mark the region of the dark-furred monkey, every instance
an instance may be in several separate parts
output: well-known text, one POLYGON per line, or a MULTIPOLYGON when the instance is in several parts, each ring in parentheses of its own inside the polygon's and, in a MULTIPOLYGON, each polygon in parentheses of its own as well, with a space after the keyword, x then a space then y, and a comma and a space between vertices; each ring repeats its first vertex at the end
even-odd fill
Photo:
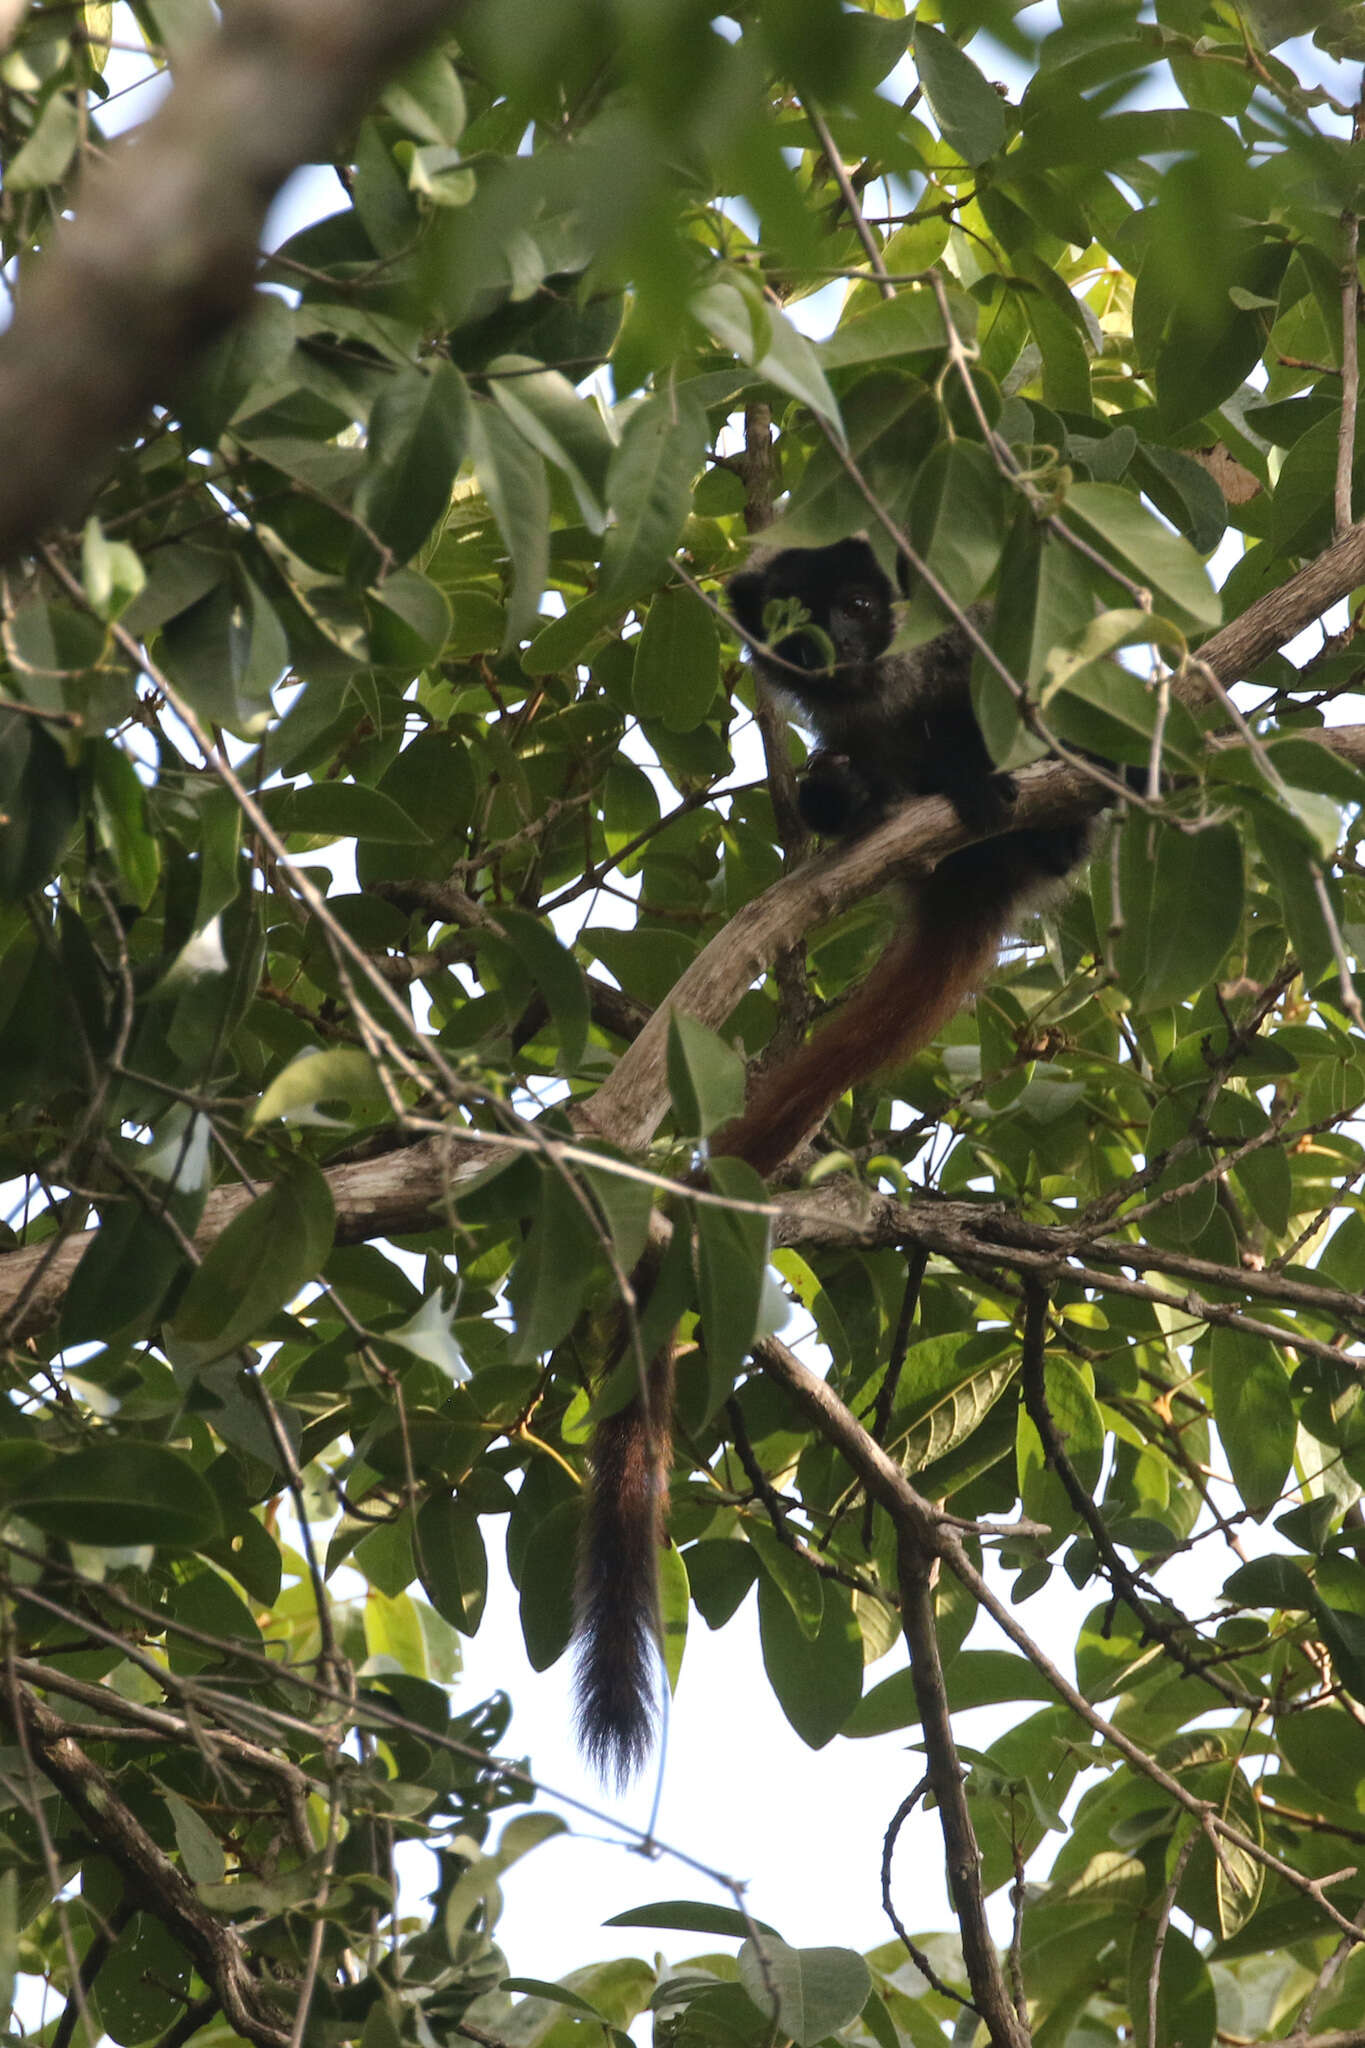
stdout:
POLYGON ((787 549, 732 579, 729 594, 735 617, 752 639, 763 640, 765 614, 772 603, 797 601, 818 633, 799 627, 756 661, 768 680, 794 702, 799 718, 820 740, 800 787, 801 815, 820 834, 845 837, 867 829, 907 797, 947 796, 965 826, 995 835, 945 856, 930 874, 905 885, 902 928, 862 985, 805 1045, 762 1077, 743 1115, 718 1135, 712 1149, 742 1157, 767 1175, 810 1133, 847 1088, 925 1046, 994 965, 1001 941, 1020 913, 1046 899, 1085 855, 1091 835, 1087 823, 1008 830, 1013 784, 992 763, 973 712, 970 692, 971 644, 958 626, 913 651, 887 654, 894 636, 893 589, 865 539, 851 538, 820 549, 787 549))
MULTIPOLYGON (((1086 852, 1090 829, 1084 824, 1008 829, 1013 787, 990 759, 971 705, 971 643, 957 626, 909 653, 888 653, 894 636, 894 590, 865 539, 851 538, 820 549, 785 548, 733 577, 728 591, 734 616, 752 641, 762 642, 773 605, 805 618, 754 660, 819 741, 799 788, 805 822, 825 837, 864 832, 907 797, 945 795, 967 827, 995 835, 945 856, 931 873, 905 884, 902 926, 864 982, 809 1041, 761 1077, 744 1112, 712 1139, 711 1152, 739 1157, 770 1174, 814 1129, 846 1089, 923 1047, 988 973, 1004 936, 1020 913, 1053 892, 1086 852)), ((658 1565, 671 1463, 672 1347, 666 1344, 651 1362, 639 1396, 597 1427, 592 1450, 593 1479, 579 1573, 578 1698, 582 1742, 597 1768, 622 1781, 643 1761, 652 1738, 658 1628, 658 1565)))

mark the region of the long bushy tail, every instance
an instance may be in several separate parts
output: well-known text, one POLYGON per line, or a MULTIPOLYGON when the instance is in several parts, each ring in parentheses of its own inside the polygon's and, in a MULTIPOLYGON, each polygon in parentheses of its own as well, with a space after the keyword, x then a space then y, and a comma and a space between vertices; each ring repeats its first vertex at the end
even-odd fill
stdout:
POLYGON ((591 1449, 592 1474, 579 1557, 576 1694, 580 1745, 600 1776, 622 1786, 643 1763, 651 1747, 656 1716, 660 1624, 658 1582, 658 1555, 666 1537, 667 1488, 672 1459, 673 1346, 671 1341, 651 1361, 644 1386, 625 1407, 597 1423, 591 1449))
MULTIPOLYGON (((673 1346, 668 1344, 653 1358, 641 1390, 628 1405, 598 1423, 591 1448, 592 1477, 579 1562, 576 1683, 580 1742, 599 1775, 623 1785, 650 1752, 656 1715, 659 1630, 658 1558, 666 1536, 667 1488, 672 1456, 673 1346)), ((744 1158, 762 1174, 770 1173, 815 1127, 844 1090, 927 1043, 989 971, 1020 890, 996 877, 973 877, 974 886, 935 875, 916 888, 910 922, 855 993, 809 1042, 763 1077, 745 1113, 712 1138, 713 1152, 744 1158)))
POLYGON ((893 1063, 907 1059, 928 1043, 990 971, 1018 895, 1018 885, 978 881, 974 887, 953 886, 948 877, 932 876, 916 887, 908 927, 888 946, 861 986, 804 1045, 761 1077, 744 1112, 712 1137, 711 1152, 744 1159, 766 1177, 808 1136, 847 1089, 893 1063))

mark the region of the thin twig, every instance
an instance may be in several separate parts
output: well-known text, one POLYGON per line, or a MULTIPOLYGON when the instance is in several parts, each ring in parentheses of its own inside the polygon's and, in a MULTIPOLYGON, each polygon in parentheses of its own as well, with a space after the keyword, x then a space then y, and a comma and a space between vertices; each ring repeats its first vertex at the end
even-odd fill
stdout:
POLYGON ((1165 1889, 1155 1930, 1147 1983, 1147 2008, 1146 2048, 1157 2048, 1158 2003, 1161 1969, 1171 1916, 1188 1861, 1195 1845, 1201 1839, 1202 1829, 1191 1828, 1181 1846, 1168 1884, 1165 1889))
POLYGON ((900 1803, 886 1830, 883 1841, 881 1863, 881 1897, 883 1909, 916 1969, 934 1991, 968 2010, 977 2011, 977 2007, 938 1975, 929 1958, 908 1933, 895 1908, 891 1886, 893 1853, 902 1827, 930 1785, 927 1774, 900 1803))

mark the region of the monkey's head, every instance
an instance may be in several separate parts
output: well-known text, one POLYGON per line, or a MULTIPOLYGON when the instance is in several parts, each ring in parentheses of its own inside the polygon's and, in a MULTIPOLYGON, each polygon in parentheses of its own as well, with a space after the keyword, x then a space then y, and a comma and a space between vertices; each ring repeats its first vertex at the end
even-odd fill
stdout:
POLYGON ((775 659, 800 675, 771 668, 772 679, 798 696, 817 691, 825 678, 840 689, 857 688, 861 673, 885 651, 894 634, 893 589, 866 540, 852 537, 820 549, 788 548, 731 578, 728 595, 736 621, 754 640, 767 640, 775 659))

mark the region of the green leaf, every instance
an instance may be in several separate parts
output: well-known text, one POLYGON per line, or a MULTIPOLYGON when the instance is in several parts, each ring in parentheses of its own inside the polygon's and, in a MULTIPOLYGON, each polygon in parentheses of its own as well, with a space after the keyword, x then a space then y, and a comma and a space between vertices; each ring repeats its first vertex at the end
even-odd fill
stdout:
POLYGON ((47 1531, 90 1546, 121 1547, 152 1544, 192 1549, 213 1539, 221 1526, 218 1503, 208 1484, 183 1454, 124 1435, 54 1459, 31 1482, 10 1496, 28 1519, 47 1531))
POLYGON ((271 694, 289 664, 289 643, 278 615, 252 577, 239 569, 232 585, 223 581, 207 595, 166 622, 162 636, 162 660, 173 680, 181 687, 202 719, 225 726, 243 738, 259 737, 272 717, 271 694))
POLYGON ((568 1183, 562 1173, 547 1165, 540 1173, 537 1211, 527 1241, 512 1270, 507 1292, 516 1320, 517 1334, 512 1354, 513 1362, 530 1362, 552 1349, 573 1327, 599 1263, 598 1241, 592 1204, 568 1183))
MULTIPOLYGON (((1091 1492, 1098 1483, 1106 1440, 1103 1420, 1085 1376, 1068 1360, 1050 1356, 1044 1364, 1046 1406, 1081 1487, 1091 1492)), ((1017 1454, 1021 1503, 1026 1517, 1046 1525, 1051 1532, 1048 1550, 1080 1525, 1080 1518, 1057 1474, 1047 1462, 1037 1428, 1021 1402, 1017 1427, 1017 1454)))
POLYGON ((615 523, 608 536, 600 588, 604 595, 628 596, 659 581, 690 510, 693 479, 701 465, 706 436, 706 417, 683 387, 649 398, 631 415, 612 459, 608 482, 615 523))
POLYGON ((107 740, 95 741, 90 749, 100 833, 116 864, 127 900, 142 911, 149 906, 161 876, 161 846, 149 826, 147 795, 124 749, 107 740))
POLYGON ((724 279, 701 290, 692 301, 692 313, 711 334, 742 361, 752 363, 761 375, 810 407, 813 412, 830 423, 842 439, 838 403, 826 379, 816 349, 779 310, 753 298, 736 283, 724 279))
POLYGON ((289 1164, 277 1182, 232 1219, 191 1278, 166 1337, 175 1360, 189 1366, 201 1366, 260 1336, 264 1324, 318 1274, 332 1246, 334 1211, 329 1185, 317 1167, 300 1156, 289 1164))
POLYGON ((660 718, 673 732, 691 732, 707 715, 715 699, 719 680, 719 631, 713 611, 688 590, 666 590, 655 596, 637 644, 631 692, 640 719, 660 718))
POLYGON ((521 1814, 506 1823, 495 1851, 482 1855, 473 1842, 465 1838, 468 1867, 462 1871, 445 1900, 445 1932, 450 1955, 459 1953, 464 1929, 472 1914, 489 1899, 502 1875, 524 1856, 550 1838, 565 1831, 566 1824, 561 1817, 547 1813, 521 1814))
POLYGON ((840 1732, 858 1704, 862 1691, 863 1657, 861 1637, 848 1595, 833 1582, 823 1581, 824 1610, 819 1634, 812 1642, 803 1633, 788 1601, 765 1574, 759 1581, 759 1622, 764 1668, 784 1714, 801 1739, 813 1748, 821 1748, 840 1732))
MULTIPOLYGON (((879 362, 897 355, 939 352, 945 347, 947 339, 939 303, 930 286, 903 286, 893 299, 882 301, 853 318, 842 321, 819 351, 826 369, 841 368, 865 362, 879 362)), ((955 291, 948 296, 957 331, 970 341, 975 331, 977 303, 955 291)))
POLYGON ((1016 257, 1017 266, 1034 288, 1022 296, 1024 313, 1042 359, 1044 400, 1049 407, 1086 415, 1092 411, 1089 356, 1084 336, 1074 317, 1074 305, 1065 289, 1043 263, 1029 252, 1016 257))
POLYGON ((910 509, 911 536, 916 548, 959 604, 968 605, 980 595, 1000 560, 1005 535, 1006 493, 999 473, 985 449, 957 439, 935 448, 916 476, 910 509))
POLYGON ((620 598, 593 592, 566 610, 562 616, 551 620, 539 630, 521 656, 521 665, 527 675, 535 677, 568 669, 587 656, 620 619, 622 607, 620 598))
POLYGON ((1211 985, 1241 927, 1244 892, 1244 857, 1239 833, 1230 822, 1189 833, 1169 828, 1161 833, 1152 888, 1154 911, 1148 931, 1148 955, 1142 994, 1143 1008, 1152 1010, 1211 985), (1163 906, 1180 906, 1180 915, 1163 914, 1163 906))
POLYGON ((1239 1605, 1295 1611, 1312 1611, 1316 1596, 1312 1583, 1300 1565, 1285 1557, 1267 1556, 1253 1560, 1234 1571, 1224 1583, 1221 1598, 1239 1605))
POLYGON ((1261 1521, 1278 1500, 1290 1471, 1296 1441, 1297 1423, 1288 1377, 1274 1347, 1235 1328, 1215 1325, 1211 1332, 1211 1379, 1215 1420, 1234 1481, 1247 1508, 1261 1521))
POLYGON ((428 837, 392 799, 381 791, 354 782, 331 780, 266 792, 260 801, 272 825, 280 834, 372 840, 387 844, 424 845, 428 837))
POLYGON ((76 100, 69 92, 57 91, 48 98, 28 139, 6 165, 5 188, 15 193, 38 190, 59 181, 67 171, 81 136, 82 122, 76 100))
MULTIPOLYGON (((1018 1700, 1053 1701, 1054 1695, 1042 1674, 1014 1652, 999 1650, 958 1650, 947 1672, 951 1707, 956 1712, 983 1705, 1002 1705, 1018 1700)), ((911 1671, 906 1668, 883 1680, 866 1692, 841 1733, 850 1738, 868 1737, 919 1725, 919 1711, 911 1671)))
POLYGON ((1184 538, 1173 534, 1144 507, 1136 495, 1116 485, 1100 483, 1072 483, 1066 495, 1065 516, 1115 560, 1125 573, 1157 594, 1171 606, 1178 622, 1209 628, 1221 621, 1221 602, 1197 553, 1184 538))
POLYGON ((469 422, 470 449, 477 475, 508 551, 512 568, 512 590, 507 613, 507 641, 512 644, 530 632, 548 575, 550 497, 543 456, 491 402, 481 401, 471 408, 469 422))
POLYGON ((547 1670, 566 1651, 573 1631, 575 1562, 582 1511, 580 1498, 562 1500, 538 1523, 525 1550, 520 1585, 520 1616, 527 1657, 534 1671, 547 1670))
MULTIPOLYGON (((187 1253, 172 1223, 131 1198, 113 1209, 82 1255, 62 1300, 59 1328, 62 1347, 141 1334, 149 1328, 171 1288, 187 1266, 187 1253)), ((177 1216, 182 1229, 189 1218, 177 1216)))
POLYGON ((670 1690, 675 1691, 679 1682, 686 1642, 691 1600, 687 1568, 681 1552, 675 1544, 670 1543, 661 1550, 659 1561, 659 1586, 663 1660, 670 1690))
POLYGON ((631 1175, 612 1171, 606 1157, 600 1169, 583 1168, 583 1180, 591 1189, 611 1237, 618 1263, 628 1273, 645 1250, 654 1203, 653 1188, 631 1175))
POLYGON ((384 90, 381 103, 412 135, 425 142, 453 146, 459 142, 466 123, 465 97, 457 71, 447 55, 432 50, 412 61, 384 90))
POLYGON ((706 1137, 739 1114, 745 1101, 745 1064, 741 1057, 709 1028, 685 1012, 671 1012, 668 1021, 667 1068, 670 1094, 679 1128, 689 1135, 706 1137))
POLYGON ((824 1614, 823 1586, 820 1577, 796 1551, 779 1540, 776 1533, 756 1520, 748 1531, 749 1541, 766 1577, 789 1603, 803 1636, 812 1643, 818 1637, 824 1614))
POLYGON ((19 1919, 18 1870, 12 1865, 0 1873, 0 2009, 8 2013, 12 2007, 18 1970, 19 1919))
POLYGON ((750 1939, 756 1930, 760 1935, 777 1939, 775 1932, 767 1923, 753 1918, 735 1908, 707 1902, 673 1900, 632 1907, 605 1920, 603 1924, 609 1926, 636 1926, 750 1939))
POLYGON ((593 533, 602 533, 606 523, 605 503, 608 473, 614 445, 592 396, 578 393, 568 378, 525 356, 497 357, 489 366, 491 396, 525 440, 569 479, 584 522, 593 533))
POLYGON ((688 1546, 686 1560, 692 1601, 710 1629, 720 1628, 734 1614, 757 1576, 757 1557, 751 1545, 740 1541, 707 1539, 688 1546))
POLYGON ((369 1588, 376 1589, 388 1599, 395 1602, 405 1594, 415 1575, 411 1512, 405 1509, 396 1518, 371 1527, 356 1543, 350 1554, 352 1563, 365 1579, 369 1588))
POLYGON ((15 901, 49 881, 78 815, 75 780, 60 746, 38 722, 0 709, 0 900, 15 901))
POLYGON ((917 20, 910 47, 928 101, 945 142, 969 165, 979 165, 1001 148, 1006 136, 1005 103, 972 62, 942 30, 917 20))
MULTIPOLYGON (((698 1273, 706 1353, 711 1375, 710 1394, 711 1413, 727 1397, 756 1333, 765 1291, 765 1273, 770 1227, 767 1216, 705 1204, 697 1204, 698 1273)), ((726 1158, 712 1160, 708 1176, 713 1192, 754 1203, 764 1202, 767 1194, 759 1177, 741 1160, 726 1158)))
MULTIPOLYGON (((1172 1924, 1167 1926, 1158 1987, 1155 2039, 1159 2042, 1179 2042, 1182 2048, 1212 2048, 1217 2018, 1215 1994, 1207 1964, 1188 1936, 1172 1924)), ((1132 1935, 1128 1968, 1128 2008, 1136 2040, 1148 2039, 1149 1988, 1155 1937, 1155 1919, 1149 1917, 1139 1920, 1132 1935)))
MULTIPOLYGON (((356 495, 356 513, 396 566, 412 558, 448 507, 453 483, 469 439, 470 407, 463 379, 453 364, 437 358, 430 367, 401 369, 380 393, 371 411, 364 469, 356 495)), ((369 580, 374 550, 363 537, 352 554, 353 573, 369 580)))
POLYGON ((574 1072, 582 1061, 590 1020, 587 986, 580 965, 544 921, 525 912, 508 908, 498 915, 503 938, 543 996, 559 1041, 558 1072, 574 1072))
POLYGON ((805 2048, 837 2032, 860 2013, 873 1986, 864 1958, 851 1950, 835 1947, 794 1949, 777 1939, 764 1939, 760 1950, 751 1939, 745 1942, 737 1956, 740 1981, 760 2011, 769 2015, 776 1998, 775 2022, 780 2031, 805 2048))
POLYGON ((357 1111, 356 1121, 388 1107, 377 1069, 367 1054, 355 1048, 334 1047, 325 1049, 305 1048, 278 1074, 250 1112, 249 1124, 254 1127, 278 1119, 333 1128, 350 1121, 329 1115, 302 1113, 316 1110, 318 1103, 331 1102, 348 1105, 357 1111))
POLYGON ((488 1573, 486 1551, 477 1515, 459 1498, 433 1491, 422 1503, 416 1515, 414 1553, 422 1584, 435 1609, 463 1634, 471 1636, 477 1632, 487 1599, 488 1573))
POLYGON ((121 1930, 101 1970, 93 2005, 104 2030, 120 2048, 132 2048, 165 2030, 182 2010, 188 1994, 192 1959, 153 1914, 139 1910, 121 1930))
POLYGON ((225 1871, 225 1857, 222 1844, 198 1812, 166 1786, 161 1786, 161 1795, 173 1824, 177 1847, 183 1868, 193 1884, 222 1882, 225 1871))
POLYGON ((96 517, 92 515, 86 522, 82 539, 82 582, 93 610, 106 621, 117 620, 145 587, 146 578, 139 556, 125 542, 109 541, 96 517))
POLYGON ((410 671, 427 665, 443 652, 451 635, 452 619, 451 603, 440 586, 410 567, 392 570, 369 595, 368 604, 370 649, 376 664, 410 671))
MULTIPOLYGON (((183 380, 176 404, 183 427, 195 445, 211 448, 258 387, 266 389, 285 380, 294 343, 293 315, 273 291, 256 291, 249 312, 198 357, 183 380)), ((178 607, 171 601, 176 583, 189 576, 190 598, 204 594, 204 587, 192 588, 192 581, 212 570, 211 580, 216 580, 221 561, 214 555, 200 555, 190 546, 165 551, 159 549, 150 566, 148 594, 158 605, 171 603, 171 609, 152 617, 141 600, 125 619, 131 630, 144 634, 178 607), (175 564, 171 577, 162 582, 166 552, 172 553, 175 564)))
POLYGON ((500 1991, 542 1998, 553 2004, 564 2006, 566 2010, 580 2014, 601 2025, 605 2024, 604 2016, 597 2007, 563 1987, 540 1979, 520 1977, 505 1977, 499 1987, 500 1991))
POLYGON ((960 1336, 955 1334, 926 1339, 908 1348, 902 1372, 901 1397, 892 1413, 886 1447, 896 1455, 907 1473, 917 1472, 968 1439, 1000 1400, 1013 1381, 1018 1368, 1017 1354, 1003 1351, 976 1364, 981 1342, 974 1335, 960 1336))
MULTIPOLYGON (((868 485, 892 517, 904 520, 917 469, 938 442, 943 421, 937 403, 918 378, 894 369, 875 369, 859 380, 842 399, 848 450, 868 485)), ((820 546, 839 539, 867 524, 867 503, 837 451, 821 444, 814 449, 782 520, 764 537, 773 546, 820 546)))

